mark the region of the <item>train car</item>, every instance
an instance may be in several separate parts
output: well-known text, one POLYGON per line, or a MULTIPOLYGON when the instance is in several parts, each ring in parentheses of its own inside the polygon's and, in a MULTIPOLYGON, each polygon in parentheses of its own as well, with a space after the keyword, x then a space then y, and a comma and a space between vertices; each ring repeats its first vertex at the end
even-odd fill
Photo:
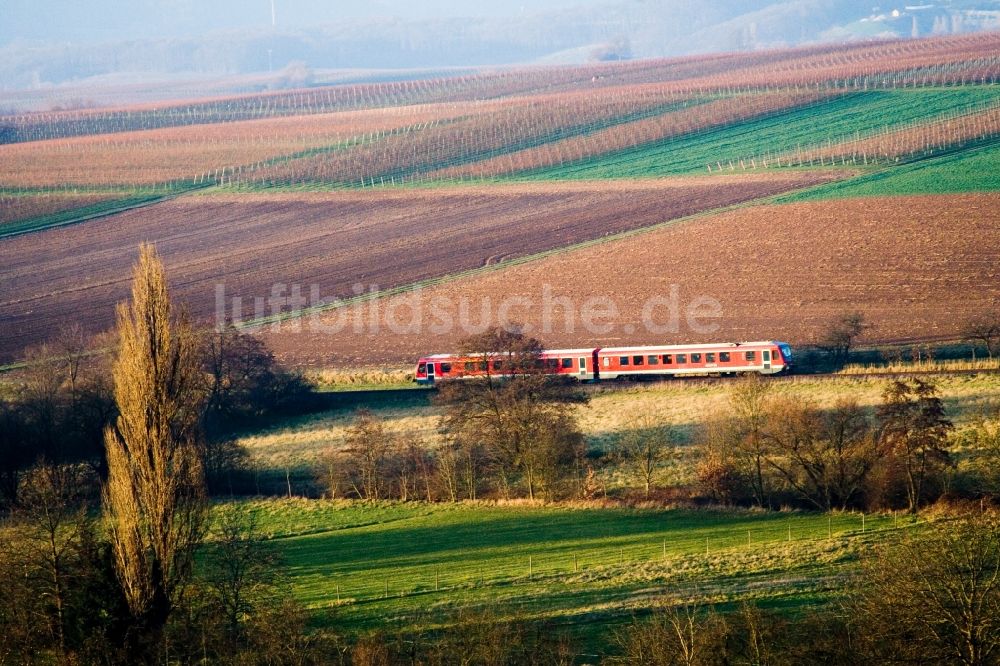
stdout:
MULTIPOLYGON (((468 356, 449 354, 440 354, 420 358, 415 369, 414 381, 420 384, 432 384, 436 381, 488 376, 501 377, 507 375, 508 368, 504 368, 505 360, 503 355, 491 356, 487 362, 480 356, 468 356)), ((549 374, 571 376, 583 381, 588 381, 596 379, 598 348, 579 349, 545 350, 540 354, 540 369, 549 374)))
MULTIPOLYGON (((792 351, 787 343, 772 341, 754 342, 600 348, 544 350, 539 357, 540 369, 547 374, 571 376, 583 381, 606 379, 681 376, 732 375, 751 373, 766 375, 782 373, 792 368, 792 351)), ((441 380, 490 376, 501 377, 507 375, 503 355, 492 356, 487 362, 480 356, 440 354, 420 358, 415 369, 414 382, 428 385, 441 380)))
POLYGON ((598 351, 598 371, 601 379, 613 379, 621 377, 715 375, 730 375, 752 373, 767 375, 785 372, 791 368, 792 356, 790 345, 775 341, 754 342, 603 348, 598 351))

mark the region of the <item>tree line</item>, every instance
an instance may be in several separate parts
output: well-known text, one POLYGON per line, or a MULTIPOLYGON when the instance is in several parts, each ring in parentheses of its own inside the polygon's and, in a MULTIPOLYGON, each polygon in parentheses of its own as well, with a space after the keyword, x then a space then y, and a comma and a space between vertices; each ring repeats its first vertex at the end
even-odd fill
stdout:
MULTIPOLYGON (((87 478, 102 480, 108 475, 104 431, 120 414, 112 382, 112 355, 107 352, 122 345, 115 332, 88 338, 77 325, 62 330, 53 341, 29 350, 23 367, 6 395, 0 394, 0 509, 16 505, 20 487, 36 465, 84 465, 94 473, 87 478)), ((196 367, 185 390, 190 394, 198 435, 198 445, 208 487, 213 494, 233 494, 247 491, 248 454, 235 442, 236 435, 279 415, 293 413, 302 408, 312 388, 301 375, 284 369, 259 339, 230 327, 219 330, 190 328, 190 358, 185 359, 196 367)))
POLYGON ((839 399, 831 408, 823 409, 807 397, 776 395, 772 384, 751 377, 734 386, 724 412, 705 427, 705 450, 697 472, 702 487, 717 501, 771 507, 778 503, 798 503, 817 510, 871 508, 904 508, 912 512, 948 491, 949 473, 954 467, 952 424, 934 384, 922 379, 895 379, 886 386, 874 415, 870 415, 852 396, 839 399))

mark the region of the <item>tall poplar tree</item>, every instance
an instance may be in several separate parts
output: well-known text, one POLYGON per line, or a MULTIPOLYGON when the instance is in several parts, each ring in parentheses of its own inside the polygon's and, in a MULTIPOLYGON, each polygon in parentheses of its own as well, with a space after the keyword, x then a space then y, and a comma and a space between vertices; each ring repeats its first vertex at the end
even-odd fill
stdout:
POLYGON ((153 246, 143 243, 134 269, 131 301, 118 305, 117 324, 120 342, 113 368, 114 392, 119 411, 117 422, 105 432, 109 477, 102 497, 112 542, 115 568, 133 621, 125 648, 137 659, 143 650, 155 649, 167 621, 191 575, 194 551, 205 535, 206 509, 203 475, 196 449, 200 406, 199 375, 196 337, 184 319, 173 318, 163 266, 153 246))

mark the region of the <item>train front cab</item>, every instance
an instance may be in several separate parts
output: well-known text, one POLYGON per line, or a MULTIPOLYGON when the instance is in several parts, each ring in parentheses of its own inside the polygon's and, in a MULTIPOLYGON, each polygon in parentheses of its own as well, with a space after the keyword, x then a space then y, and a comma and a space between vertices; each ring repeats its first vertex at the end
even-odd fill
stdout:
POLYGON ((418 384, 434 384, 434 373, 433 366, 424 359, 420 359, 417 364, 414 374, 414 382, 418 384))
POLYGON ((780 342, 775 342, 776 349, 774 353, 774 360, 776 365, 781 365, 777 373, 786 374, 791 372, 793 368, 793 360, 792 349, 788 343, 780 342))
POLYGON ((414 374, 414 382, 423 385, 432 385, 443 375, 448 373, 451 369, 450 356, 446 355, 419 358, 414 374))

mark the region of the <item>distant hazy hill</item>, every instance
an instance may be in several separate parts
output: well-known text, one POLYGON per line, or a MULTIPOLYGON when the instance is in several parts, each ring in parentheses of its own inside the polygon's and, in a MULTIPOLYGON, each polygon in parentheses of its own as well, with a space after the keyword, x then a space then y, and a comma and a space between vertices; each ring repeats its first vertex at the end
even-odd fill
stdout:
POLYGON ((947 0, 875 5, 879 0, 585 0, 492 0, 486 4, 454 0, 387 0, 353 3, 324 0, 274 0, 273 26, 271 0, 218 0, 211 2, 188 0, 95 0, 85 3, 65 3, 57 13, 35 0, 8 0, 0 26, 0 87, 23 88, 118 73, 165 74, 190 73, 229 74, 277 70, 296 62, 296 69, 438 67, 535 62, 579 62, 587 60, 665 56, 714 51, 743 50, 814 42, 975 31, 1000 27, 1000 0, 947 0))

